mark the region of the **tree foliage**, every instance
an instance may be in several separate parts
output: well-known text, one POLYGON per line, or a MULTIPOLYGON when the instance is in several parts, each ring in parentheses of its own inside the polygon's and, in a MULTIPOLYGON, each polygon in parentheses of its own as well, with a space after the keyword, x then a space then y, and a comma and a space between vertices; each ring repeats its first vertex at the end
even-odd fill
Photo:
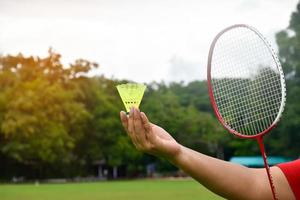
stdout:
POLYGON ((275 139, 271 141, 272 148, 275 152, 291 156, 299 156, 300 134, 300 105, 299 107, 300 98, 299 94, 300 90, 300 27, 300 3, 299 1, 296 11, 292 13, 289 25, 287 29, 281 31, 276 34, 276 40, 279 47, 279 55, 282 66, 286 77, 287 89, 287 97, 286 108, 283 115, 283 119, 276 131, 275 139))

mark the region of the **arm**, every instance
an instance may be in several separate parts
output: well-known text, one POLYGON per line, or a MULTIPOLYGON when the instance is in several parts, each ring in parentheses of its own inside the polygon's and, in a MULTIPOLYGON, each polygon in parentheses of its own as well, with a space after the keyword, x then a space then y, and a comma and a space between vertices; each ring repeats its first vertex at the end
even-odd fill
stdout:
MULTIPOLYGON (((136 109, 132 109, 128 118, 124 112, 121 112, 121 120, 124 127, 137 149, 153 155, 162 157, 168 160, 175 165, 183 170, 207 188, 219 195, 229 199, 256 199, 272 199, 271 191, 265 169, 253 169, 232 163, 210 157, 187 148, 179 144, 163 129, 149 122, 145 114, 136 109)), ((295 199, 286 179, 280 169, 276 167, 272 167, 271 170, 277 194, 280 199, 295 199)))
MULTIPOLYGON (((260 169, 255 169, 249 168, 236 164, 217 159, 194 151, 185 147, 182 147, 181 153, 172 159, 170 161, 190 175, 203 185, 215 193, 228 199, 253 199, 257 200, 262 199, 273 199, 266 172, 264 168, 260 169)), ((275 187, 277 196, 280 199, 295 199, 295 198, 284 175, 278 167, 271 167, 271 171, 275 187)))

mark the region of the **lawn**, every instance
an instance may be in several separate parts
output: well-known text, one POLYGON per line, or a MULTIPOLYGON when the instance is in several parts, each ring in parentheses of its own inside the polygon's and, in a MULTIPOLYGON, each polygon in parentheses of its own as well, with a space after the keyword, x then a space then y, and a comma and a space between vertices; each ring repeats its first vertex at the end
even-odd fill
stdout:
POLYGON ((7 185, 0 185, 0 199, 3 200, 75 200, 176 200, 220 200, 222 199, 206 189, 198 183, 192 180, 136 180, 134 181, 112 181, 106 182, 84 183, 53 184, 41 184, 37 186, 33 184, 7 185))

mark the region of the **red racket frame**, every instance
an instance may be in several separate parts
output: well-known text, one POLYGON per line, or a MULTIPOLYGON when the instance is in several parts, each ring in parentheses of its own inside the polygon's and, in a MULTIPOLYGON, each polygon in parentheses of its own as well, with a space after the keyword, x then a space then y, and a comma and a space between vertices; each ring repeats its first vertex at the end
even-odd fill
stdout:
MULTIPOLYGON (((274 123, 262 132, 255 135, 243 135, 238 132, 234 130, 226 124, 221 115, 218 109, 213 93, 213 89, 211 83, 211 63, 214 50, 214 48, 219 38, 226 32, 230 30, 235 28, 242 27, 247 28, 256 33, 258 31, 254 31, 253 28, 247 25, 243 24, 237 24, 226 28, 216 35, 210 47, 208 59, 207 74, 208 91, 209 93, 210 101, 214 111, 217 118, 224 128, 228 130, 231 133, 241 138, 245 138, 256 139, 259 145, 260 149, 263 159, 265 168, 268 176, 269 182, 272 192, 273 198, 274 200, 278 200, 270 171, 269 165, 268 164, 264 146, 263 141, 263 136, 269 132, 275 127, 276 123, 274 123)), ((266 40, 259 34, 256 35, 260 37, 261 37, 264 42, 266 40)))

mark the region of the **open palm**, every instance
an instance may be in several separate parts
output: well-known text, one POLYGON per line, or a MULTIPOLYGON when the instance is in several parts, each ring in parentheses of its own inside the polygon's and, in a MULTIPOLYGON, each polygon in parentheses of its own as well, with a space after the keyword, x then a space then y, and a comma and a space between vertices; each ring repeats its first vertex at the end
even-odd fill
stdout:
POLYGON ((162 128, 154 124, 150 123, 146 115, 142 112, 135 108, 133 108, 128 116, 123 112, 120 113, 121 120, 124 127, 127 133, 138 150, 154 155, 168 158, 172 158, 178 154, 180 150, 180 146, 172 136, 166 131, 162 128))

